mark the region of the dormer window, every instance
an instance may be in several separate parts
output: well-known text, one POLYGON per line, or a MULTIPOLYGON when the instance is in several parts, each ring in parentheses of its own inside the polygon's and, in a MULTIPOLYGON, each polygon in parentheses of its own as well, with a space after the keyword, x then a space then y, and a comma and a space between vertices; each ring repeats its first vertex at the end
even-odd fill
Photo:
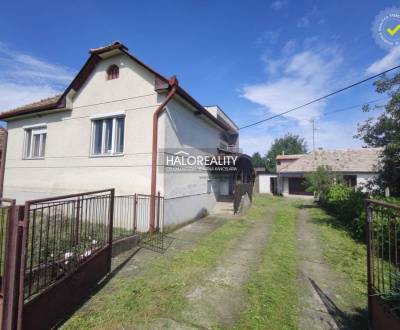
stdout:
POLYGON ((119 78, 119 67, 116 65, 111 65, 107 70, 107 80, 110 80, 119 78))

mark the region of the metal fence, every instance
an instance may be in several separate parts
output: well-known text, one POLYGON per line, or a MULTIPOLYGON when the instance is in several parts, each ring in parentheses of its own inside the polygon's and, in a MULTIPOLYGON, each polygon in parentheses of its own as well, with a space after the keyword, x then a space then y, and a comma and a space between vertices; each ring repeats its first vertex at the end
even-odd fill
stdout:
POLYGON ((155 196, 140 194, 135 194, 133 195, 124 195, 115 197, 114 224, 114 241, 131 236, 136 233, 140 234, 147 233, 150 229, 150 213, 151 199, 154 198, 156 207, 155 212, 155 231, 158 232, 158 231, 162 232, 163 228, 164 214, 164 198, 159 194, 155 196))
MULTIPOLYGON (((386 301, 390 306, 392 298, 390 298, 400 294, 400 206, 387 203, 375 200, 367 200, 367 252, 368 256, 367 260, 368 282, 368 297, 370 320, 372 322, 382 318, 381 309, 382 302, 386 301)), ((380 327, 375 324, 375 328, 380 327)))
POLYGON ((72 272, 89 257, 99 250, 111 243, 112 227, 111 219, 112 207, 112 194, 110 190, 96 192, 30 201, 25 204, 25 216, 28 221, 28 229, 26 243, 25 290, 24 298, 28 299, 68 274, 72 272))
POLYGON ((137 198, 136 194, 133 195, 116 196, 114 204, 114 220, 113 241, 117 241, 121 239, 129 237, 135 234, 137 229, 136 216, 137 208, 137 204, 136 202, 137 198))
POLYGON ((159 194, 156 196, 141 194, 137 194, 133 195, 117 196, 115 198, 114 225, 114 241, 118 241, 136 234, 139 239, 139 245, 146 248, 159 252, 164 252, 170 243, 163 233, 164 223, 164 198, 159 194), (155 209, 154 230, 150 232, 150 227, 151 221, 150 216, 151 198, 155 198, 155 209))
POLYGON ((3 291, 3 287, 2 286, 4 274, 5 267, 7 238, 7 234, 9 217, 11 205, 11 203, 7 203, 3 201, 2 201, 0 205, 0 294, 2 295, 3 291))
POLYGON ((0 199, 0 258, 1 286, 0 295, 4 296, 2 313, 2 329, 45 328, 51 327, 68 313, 86 296, 91 287, 111 271, 112 248, 125 247, 138 241, 141 246, 160 252, 164 252, 165 242, 163 233, 164 211, 164 198, 159 195, 155 196, 137 194, 133 195, 115 196, 114 189, 98 191, 27 201, 24 206, 15 204, 15 200, 0 199), (156 205, 154 230, 150 231, 150 206, 153 197, 156 205))

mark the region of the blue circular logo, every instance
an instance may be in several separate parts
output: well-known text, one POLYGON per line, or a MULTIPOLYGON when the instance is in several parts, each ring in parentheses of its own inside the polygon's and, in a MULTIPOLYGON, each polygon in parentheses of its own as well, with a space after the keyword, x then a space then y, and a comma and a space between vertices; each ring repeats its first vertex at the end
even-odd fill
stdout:
POLYGON ((380 12, 375 18, 372 29, 375 40, 380 46, 388 50, 392 49, 393 47, 400 46, 400 8, 392 7, 394 8, 388 8, 380 12))

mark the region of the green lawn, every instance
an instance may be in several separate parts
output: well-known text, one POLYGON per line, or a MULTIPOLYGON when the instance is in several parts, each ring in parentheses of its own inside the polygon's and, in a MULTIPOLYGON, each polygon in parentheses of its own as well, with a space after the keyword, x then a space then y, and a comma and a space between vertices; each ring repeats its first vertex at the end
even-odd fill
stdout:
POLYGON ((277 198, 268 198, 269 206, 277 208, 277 216, 273 228, 272 235, 269 240, 265 249, 261 266, 247 285, 249 299, 248 306, 243 312, 237 326, 238 329, 298 329, 299 299, 298 300, 299 293, 297 279, 297 271, 299 259, 297 250, 296 227, 295 221, 298 210, 296 201, 277 198))
MULTIPOLYGON (((245 285, 247 290, 247 304, 235 326, 236 329, 297 329, 299 321, 299 304, 298 271, 300 256, 297 245, 296 226, 296 218, 300 202, 288 199, 255 195, 253 204, 245 216, 231 219, 222 226, 204 238, 188 250, 172 255, 167 255, 147 263, 144 272, 140 276, 116 278, 108 284, 108 289, 97 294, 87 306, 76 313, 63 327, 67 329, 115 328, 146 327, 155 319, 171 319, 179 322, 187 301, 185 296, 189 289, 201 282, 206 274, 218 264, 221 256, 228 251, 233 240, 245 232, 257 221, 264 218, 268 211, 276 210, 276 215, 270 236, 263 254, 261 263, 245 285)), ((325 260, 331 265, 334 270, 343 274, 349 279, 346 283, 335 283, 346 304, 353 307, 343 311, 350 314, 358 311, 360 315, 354 315, 354 319, 365 320, 365 283, 366 279, 365 264, 365 247, 353 240, 347 232, 336 225, 336 221, 319 208, 312 208, 310 212, 319 231, 325 260)))
POLYGON ((77 313, 63 326, 67 329, 118 328, 128 327, 134 324, 139 327, 145 324, 151 319, 164 318, 176 319, 185 304, 185 291, 201 279, 205 272, 216 266, 219 258, 227 249, 232 240, 247 230, 254 222, 264 217, 269 202, 261 197, 255 196, 253 205, 245 216, 231 220, 202 240, 192 248, 173 256, 165 256, 149 263, 144 274, 138 277, 130 279, 119 279, 112 284, 112 294, 101 293, 95 297, 90 308, 83 309, 77 313))
POLYGON ((346 314, 351 327, 355 329, 365 327, 367 319, 367 275, 366 264, 367 260, 366 253, 366 246, 352 238, 349 232, 333 217, 329 215, 323 210, 319 208, 314 208, 309 211, 320 232, 324 255, 324 259, 338 272, 342 274, 348 279, 339 290, 344 302, 343 306, 341 306, 346 314))

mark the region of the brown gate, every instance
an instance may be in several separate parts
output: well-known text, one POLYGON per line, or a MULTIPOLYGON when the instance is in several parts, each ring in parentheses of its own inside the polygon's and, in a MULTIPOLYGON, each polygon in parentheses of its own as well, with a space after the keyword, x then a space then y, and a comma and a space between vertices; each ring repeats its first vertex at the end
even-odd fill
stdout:
POLYGON ((400 329, 400 302, 399 298, 400 286, 400 206, 376 200, 367 200, 367 251, 368 257, 367 261, 368 279, 368 303, 370 326, 374 329, 400 329))
POLYGON ((15 329, 17 325, 18 295, 19 286, 16 281, 19 270, 20 254, 21 248, 21 244, 17 245, 17 242, 21 243, 21 236, 22 232, 18 228, 18 218, 22 215, 20 207, 16 207, 15 200, 1 198, 0 201, 0 240, 1 248, 0 246, 1 283, 0 287, 1 293, 1 319, 2 329, 15 329))
POLYGON ((88 294, 88 290, 111 270, 114 204, 114 189, 110 189, 81 194, 68 195, 29 201, 23 206, 15 206, 15 202, 11 202, 7 242, 7 257, 5 271, 6 282, 4 301, 2 329, 46 329, 51 327, 73 309, 88 294))

